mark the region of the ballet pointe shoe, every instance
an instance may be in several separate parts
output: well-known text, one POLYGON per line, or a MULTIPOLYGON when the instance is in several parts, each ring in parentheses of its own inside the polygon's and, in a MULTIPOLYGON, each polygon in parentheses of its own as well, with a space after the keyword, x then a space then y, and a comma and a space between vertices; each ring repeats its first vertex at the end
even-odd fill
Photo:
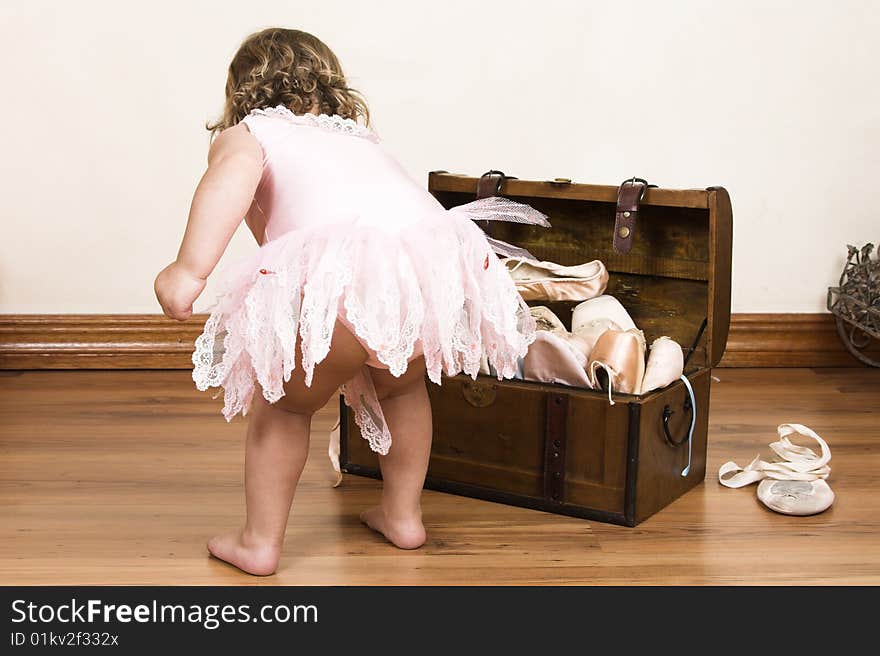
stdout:
MULTIPOLYGON (((530 308, 530 313, 536 324, 536 331, 541 332, 549 332, 557 335, 561 337, 566 337, 568 333, 562 321, 548 308, 544 306, 535 306, 530 308)), ((494 375, 485 353, 482 354, 481 362, 480 373, 484 375, 494 375)), ((516 377, 519 379, 524 379, 524 370, 516 377)), ((524 360, 520 365, 519 369, 524 369, 524 360)))
POLYGON ((574 347, 566 336, 562 336, 550 331, 539 330, 524 359, 523 368, 523 378, 530 381, 560 384, 576 387, 591 387, 590 382, 586 373, 586 360, 581 351, 574 347))
POLYGON ((821 513, 832 505, 835 498, 835 494, 825 480, 805 481, 795 481, 766 479, 760 482, 757 491, 757 498, 768 508, 781 514, 800 516, 806 516, 821 513))
POLYGON ((530 312, 536 323, 536 330, 541 331, 547 331, 561 336, 567 334, 567 330, 562 322, 550 309, 545 306, 534 306, 530 308, 530 312))
POLYGON ((603 293, 607 285, 609 277, 605 266, 601 261, 597 260, 574 266, 565 266, 546 261, 538 261, 520 257, 509 257, 502 260, 515 284, 516 288, 524 300, 566 301, 581 301, 595 297, 603 293))
POLYGON ((586 368, 588 356, 594 342, 568 332, 559 318, 548 308, 544 306, 531 307, 531 313, 536 322, 537 331, 551 334, 554 338, 541 337, 542 343, 528 360, 528 364, 523 368, 529 371, 530 379, 582 387, 590 385, 586 375, 586 368))
POLYGON ((572 333, 579 333, 587 326, 593 324, 598 320, 609 320, 615 324, 617 329, 621 331, 636 329, 636 325, 630 315, 615 297, 608 295, 601 295, 583 302, 574 308, 572 315, 572 333))
POLYGON ((757 490, 758 500, 771 510, 783 514, 801 516, 817 514, 827 510, 834 502, 836 496, 825 480, 830 474, 831 453, 827 442, 809 428, 800 424, 781 424, 777 429, 780 440, 769 445, 779 459, 773 462, 762 461, 758 455, 748 466, 741 467, 731 460, 719 468, 718 476, 720 484, 732 488, 740 488, 761 480, 757 490), (788 438, 791 434, 816 440, 821 450, 818 454, 811 448, 795 444, 788 438))
POLYGON ((683 374, 684 360, 682 348, 678 343, 666 336, 661 336, 652 343, 645 370, 638 394, 643 394, 653 390, 665 387, 680 378, 683 374))
POLYGON ((587 373, 590 386, 595 389, 607 389, 610 404, 615 404, 611 396, 612 391, 627 394, 637 394, 645 374, 645 340, 642 331, 634 329, 624 331, 607 330, 598 338, 588 360, 587 373))
POLYGON ((607 320, 598 320, 595 325, 583 329, 581 333, 569 333, 560 319, 548 308, 544 306, 536 306, 531 308, 531 313, 536 322, 537 329, 548 331, 566 340, 571 348, 582 354, 584 367, 595 342, 604 330, 617 325, 607 320))
POLYGON ((585 357, 589 359, 596 343, 603 333, 609 330, 624 331, 617 323, 610 319, 606 318, 599 318, 579 326, 572 333, 571 341, 581 349, 585 357))

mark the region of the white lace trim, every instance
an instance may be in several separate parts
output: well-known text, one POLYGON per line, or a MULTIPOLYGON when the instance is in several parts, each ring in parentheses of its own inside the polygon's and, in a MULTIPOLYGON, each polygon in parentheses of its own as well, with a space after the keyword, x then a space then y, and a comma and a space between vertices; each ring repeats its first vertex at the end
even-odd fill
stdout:
POLYGON ((253 115, 274 116, 299 125, 304 125, 321 128, 332 132, 336 132, 364 138, 374 142, 379 142, 379 136, 369 128, 358 123, 354 120, 337 115, 320 114, 316 115, 309 113, 299 115, 294 113, 284 105, 279 105, 275 107, 254 109, 249 113, 253 115))
MULTIPOLYGON (((224 387, 224 415, 228 421, 237 413, 247 414, 255 390, 271 403, 281 398, 295 366, 302 366, 306 384, 310 385, 315 366, 327 355, 341 300, 348 320, 394 376, 405 372, 416 341, 420 339, 430 380, 439 385, 442 373, 478 375, 483 352, 499 378, 513 378, 520 358, 534 339, 534 320, 509 277, 474 224, 458 215, 439 214, 392 240, 367 228, 352 228, 342 237, 328 227, 293 231, 265 244, 257 254, 233 267, 226 289, 195 343, 193 379, 198 389, 224 387), (297 357, 297 336, 302 357, 297 357)), ((344 386, 345 400, 352 408, 361 431, 373 450, 386 454, 392 439, 368 375, 357 375, 344 386)))

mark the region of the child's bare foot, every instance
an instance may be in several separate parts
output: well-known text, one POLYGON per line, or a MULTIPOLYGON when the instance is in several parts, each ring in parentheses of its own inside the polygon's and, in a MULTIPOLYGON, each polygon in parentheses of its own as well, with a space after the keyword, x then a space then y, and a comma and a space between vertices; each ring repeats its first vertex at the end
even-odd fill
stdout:
POLYGON ((253 539, 245 539, 243 531, 236 531, 216 536, 207 542, 207 548, 212 555, 252 575, 265 576, 273 574, 277 567, 280 556, 280 547, 271 544, 261 543, 253 539))
POLYGON ((360 520, 370 528, 380 533, 396 546, 402 549, 415 549, 423 545, 426 539, 426 533, 420 517, 414 517, 403 520, 389 520, 381 506, 377 506, 360 513, 360 520))

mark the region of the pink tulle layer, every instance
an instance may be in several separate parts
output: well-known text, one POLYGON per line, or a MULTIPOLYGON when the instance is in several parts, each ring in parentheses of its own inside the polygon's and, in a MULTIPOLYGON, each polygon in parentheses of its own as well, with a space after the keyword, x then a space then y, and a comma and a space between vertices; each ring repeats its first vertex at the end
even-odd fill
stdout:
MULTIPOLYGON (((228 269, 222 293, 195 345, 193 378, 199 390, 223 387, 225 419, 248 412, 257 384, 268 402, 280 400, 293 370, 300 365, 310 386, 315 366, 327 356, 334 327, 340 310, 374 357, 398 377, 405 371, 419 340, 430 380, 440 385, 441 373, 477 375, 484 352, 501 379, 515 376, 517 360, 525 354, 534 336, 534 321, 504 267, 498 261, 481 230, 463 212, 439 210, 403 227, 390 229, 360 221, 293 230, 263 245, 258 252, 228 269)), ((381 453, 387 453, 391 439, 372 385, 367 367, 342 389, 369 446, 381 453)))

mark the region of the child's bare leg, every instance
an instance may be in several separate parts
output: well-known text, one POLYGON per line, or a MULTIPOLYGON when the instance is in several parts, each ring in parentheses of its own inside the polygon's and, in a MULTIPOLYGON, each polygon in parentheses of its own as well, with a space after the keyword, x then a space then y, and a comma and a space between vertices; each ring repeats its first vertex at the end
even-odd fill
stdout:
POLYGON ((247 435, 245 469, 247 519, 243 529, 217 536, 208 542, 208 549, 215 556, 251 574, 266 575, 273 573, 277 567, 293 496, 308 454, 310 424, 313 413, 324 406, 337 392, 338 387, 354 376, 366 360, 367 354, 347 329, 337 324, 328 356, 316 369, 311 388, 305 386, 302 370, 298 367, 285 387, 285 396, 273 405, 266 402, 259 390, 255 393, 247 435))
POLYGON ((360 517, 367 525, 383 534, 387 539, 400 548, 411 549, 421 546, 425 541, 425 530, 422 522, 420 501, 430 453, 432 432, 431 410, 426 388, 424 359, 411 362, 403 376, 396 378, 386 371, 373 369, 371 373, 388 427, 392 436, 392 444, 388 454, 379 457, 383 478, 383 489, 380 505, 363 512, 360 517))
POLYGON ((247 510, 247 520, 243 529, 214 537, 208 543, 208 550, 215 556, 232 564, 246 572, 257 575, 267 575, 274 572, 278 562, 291 503, 301 473, 307 458, 311 415, 291 412, 267 403, 257 391, 253 403, 248 427, 245 454, 245 483, 247 510))

